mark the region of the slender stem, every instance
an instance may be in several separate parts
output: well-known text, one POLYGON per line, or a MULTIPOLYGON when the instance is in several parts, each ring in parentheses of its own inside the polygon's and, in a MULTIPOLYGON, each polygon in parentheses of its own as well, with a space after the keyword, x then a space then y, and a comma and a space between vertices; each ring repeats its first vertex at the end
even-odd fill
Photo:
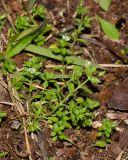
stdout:
POLYGON ((64 101, 62 101, 56 106, 54 111, 51 112, 47 115, 45 116, 49 116, 53 114, 63 105, 65 104, 63 103, 66 103, 69 99, 70 97, 74 95, 74 93, 87 83, 89 80, 89 78, 86 78, 88 79, 79 85, 78 86, 74 91, 73 93, 67 95, 63 100, 64 101))

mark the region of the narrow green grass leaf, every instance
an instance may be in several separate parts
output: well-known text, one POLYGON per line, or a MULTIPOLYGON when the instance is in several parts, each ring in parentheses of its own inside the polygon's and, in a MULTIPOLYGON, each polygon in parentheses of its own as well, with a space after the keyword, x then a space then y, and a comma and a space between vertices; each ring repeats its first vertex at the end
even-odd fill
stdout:
MULTIPOLYGON (((62 57, 64 56, 58 55, 54 55, 56 54, 52 53, 50 49, 46 48, 45 48, 31 44, 29 45, 25 48, 23 49, 29 52, 31 52, 35 54, 49 58, 50 58, 60 61, 64 61, 68 63, 69 64, 80 65, 78 66, 86 67, 90 62, 87 60, 85 60, 79 57, 73 56, 68 56, 64 58, 62 57)), ((94 65, 98 68, 101 68, 99 65, 95 64, 92 65, 94 65)))
POLYGON ((112 40, 119 40, 119 36, 120 36, 119 32, 114 25, 109 22, 98 16, 97 17, 100 23, 101 27, 104 32, 108 37, 109 38, 112 40))
POLYGON ((21 52, 27 45, 31 43, 32 39, 36 36, 34 35, 30 36, 29 36, 23 39, 17 44, 13 47, 15 48, 13 48, 6 53, 5 52, 5 57, 8 58, 9 58, 13 57, 21 52))
POLYGON ((100 6, 103 10, 107 11, 112 1, 113 0, 100 0, 99 2, 100 6))
POLYGON ((45 48, 31 44, 27 46, 24 50, 27 50, 25 51, 31 52, 38 55, 51 58, 57 60, 61 61, 63 58, 61 55, 56 55, 52 53, 50 49, 45 48))
POLYGON ((50 49, 45 48, 30 44, 31 45, 28 45, 25 49, 26 51, 31 52, 35 54, 36 54, 50 58, 60 61, 62 61, 62 60, 68 63, 74 64, 77 65, 84 66, 82 67, 86 66, 87 62, 87 61, 81 58, 73 56, 69 56, 65 57, 65 59, 62 58, 64 57, 60 55, 56 55, 52 53, 50 49))
POLYGON ((30 28, 23 31, 18 35, 17 34, 17 38, 15 38, 14 42, 15 40, 15 42, 20 40, 25 37, 35 32, 39 27, 40 26, 36 26, 31 28, 30 28))
POLYGON ((98 142, 97 140, 95 145, 96 147, 105 148, 106 146, 107 145, 105 141, 98 140, 98 142))
POLYGON ((39 34, 41 30, 44 26, 45 25, 47 24, 45 22, 43 23, 39 26, 37 27, 32 28, 34 29, 29 29, 24 32, 21 33, 18 38, 17 37, 15 41, 14 39, 14 43, 16 40, 16 44, 14 45, 12 44, 10 48, 6 50, 5 55, 6 58, 10 58, 20 53, 26 46, 30 44, 35 37, 39 34))

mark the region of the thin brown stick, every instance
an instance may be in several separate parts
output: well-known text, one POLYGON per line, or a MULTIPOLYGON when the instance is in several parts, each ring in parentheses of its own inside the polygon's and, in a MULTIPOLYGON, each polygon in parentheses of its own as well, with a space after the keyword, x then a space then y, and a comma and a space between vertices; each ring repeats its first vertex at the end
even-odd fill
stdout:
MULTIPOLYGON (((7 85, 3 80, 0 80, 0 84, 6 89, 8 89, 7 85)), ((0 74, 0 78, 2 79, 2 76, 0 74)))
POLYGON ((6 14, 7 18, 8 21, 15 32, 16 32, 16 30, 11 17, 7 9, 5 2, 5 0, 1 0, 1 3, 4 10, 6 14))
MULTIPOLYGON (((97 64, 100 66, 104 68, 128 68, 128 65, 118 64, 97 64)), ((49 69, 54 68, 52 69, 59 67, 57 68, 62 67, 64 66, 62 65, 55 65, 49 64, 44 66, 46 67, 44 68, 49 69)), ((68 70, 73 69, 73 65, 69 66, 67 66, 66 69, 70 69, 68 70)))
MULTIPOLYGON (((13 89, 15 88, 12 88, 11 83, 11 81, 9 75, 7 75, 8 89, 8 90, 10 94, 10 96, 14 105, 17 109, 20 114, 21 115, 25 115, 26 112, 25 112, 19 97, 18 96, 17 92, 13 89)), ((24 130, 25 137, 26 147, 27 153, 29 156, 29 160, 33 160, 31 155, 31 151, 28 137, 27 127, 25 126, 27 126, 27 122, 25 117, 22 117, 23 126, 24 130)))
POLYGON ((128 65, 118 64, 98 64, 102 67, 109 68, 128 68, 128 65))
POLYGON ((10 102, 8 102, 0 101, 0 104, 6 104, 4 105, 14 106, 14 104, 10 102))
POLYGON ((117 160, 121 160, 122 155, 123 155, 125 150, 127 147, 128 146, 124 147, 124 148, 120 153, 116 159, 117 160))

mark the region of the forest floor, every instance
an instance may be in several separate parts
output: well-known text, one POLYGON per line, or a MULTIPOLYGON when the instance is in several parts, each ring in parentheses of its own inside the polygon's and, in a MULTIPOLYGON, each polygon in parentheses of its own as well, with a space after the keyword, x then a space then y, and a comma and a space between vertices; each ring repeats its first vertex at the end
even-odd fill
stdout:
MULTIPOLYGON (((51 141, 51 132, 52 124, 48 124, 45 120, 40 123, 40 129, 36 131, 29 133, 27 127, 24 126, 28 119, 29 115, 28 108, 24 107, 23 113, 22 108, 16 109, 15 104, 19 105, 19 102, 14 104, 13 97, 10 96, 12 92, 8 88, 9 84, 9 79, 12 73, 9 73, 4 75, 1 69, 0 98, 0 110, 7 114, 4 118, 1 118, 0 127, 0 152, 1 160, 22 160, 26 159, 33 160, 104 160, 128 160, 128 64, 128 7, 128 0, 113 0, 108 10, 109 11, 104 11, 95 0, 84 0, 84 6, 88 8, 88 16, 92 18, 91 26, 82 32, 81 35, 85 35, 90 38, 87 38, 87 44, 77 44, 76 50, 82 50, 81 54, 78 53, 74 56, 79 56, 101 66, 103 75, 100 79, 101 83, 94 85, 95 86, 90 85, 92 92, 90 96, 101 103, 94 111, 95 118, 92 123, 92 127, 82 127, 79 129, 76 127, 70 127, 64 130, 65 135, 80 148, 64 140, 51 141), (94 145, 97 140, 97 131, 99 126, 101 125, 102 119, 107 117, 111 121, 115 121, 117 125, 111 134, 111 143, 107 143, 106 147, 95 147, 94 145), (106 37, 96 19, 96 14, 115 25, 120 33, 120 39, 117 41, 113 41, 106 37), (2 156, 2 152, 6 154, 2 156)), ((44 5, 47 10, 46 16, 47 16, 48 23, 54 26, 54 31, 49 35, 47 43, 43 46, 47 47, 54 45, 57 38, 57 34, 66 28, 68 34, 72 33, 73 21, 76 14, 76 8, 80 2, 79 0, 42 0, 37 1, 37 5, 44 5)), ((9 1, 5 0, 3 4, 2 0, 0 4, 1 13, 6 12, 7 18, 5 25, 4 25, 0 34, 0 53, 5 51, 9 40, 8 37, 8 29, 11 27, 9 19, 11 18, 11 22, 14 24, 16 17, 26 15, 29 17, 30 11, 28 14, 20 0, 11 0, 9 1), (6 9, 3 8, 5 4, 6 9)), ((23 64, 29 57, 28 51, 24 51, 14 57, 14 61, 15 61, 19 70, 22 70, 23 64)), ((45 68, 48 72, 52 71, 52 65, 61 65, 61 63, 51 60, 49 57, 45 62, 45 68)), ((66 95, 68 90, 64 90, 64 94, 66 95)), ((65 83, 65 78, 60 84, 65 83)), ((25 101, 23 99, 23 107, 25 105, 25 101)), ((21 91, 20 96, 25 91, 21 91)), ((33 91, 34 94, 39 92, 33 91)), ((39 84, 36 88, 40 88, 39 84)), ((1 66, 4 64, 1 61, 1 66)), ((51 89, 53 85, 48 88, 51 89)))

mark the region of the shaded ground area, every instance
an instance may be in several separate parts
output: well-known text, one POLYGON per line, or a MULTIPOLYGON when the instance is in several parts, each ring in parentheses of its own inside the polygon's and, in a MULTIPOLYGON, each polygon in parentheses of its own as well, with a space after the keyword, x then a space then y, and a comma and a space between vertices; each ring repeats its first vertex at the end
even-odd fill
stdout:
MULTIPOLYGON (((100 64, 107 64, 106 73, 102 80, 102 84, 96 86, 95 92, 93 96, 100 101, 100 106, 95 112, 96 117, 96 122, 101 122, 102 117, 106 116, 113 120, 117 120, 118 126, 112 136, 112 143, 108 145, 106 149, 101 149, 93 147, 96 141, 96 136, 95 123, 93 128, 85 129, 68 129, 64 132, 71 140, 81 148, 81 151, 73 145, 67 142, 58 141, 56 142, 51 141, 50 134, 50 126, 46 123, 42 123, 40 132, 36 133, 29 134, 29 139, 31 152, 33 160, 46 160, 47 156, 54 160, 115 160, 118 156, 117 160, 124 160, 128 159, 128 113, 128 67, 113 67, 111 64, 119 63, 125 65, 128 61, 128 54, 123 54, 121 50, 128 47, 128 10, 127 8, 128 4, 128 0, 113 0, 111 5, 109 11, 105 12, 95 2, 95 0, 85 0, 85 6, 89 9, 89 14, 92 18, 92 25, 91 29, 86 31, 86 35, 96 35, 88 38, 89 43, 85 46, 81 46, 84 47, 82 57, 84 58, 100 64), (97 14, 116 25, 119 30, 121 34, 120 42, 115 42, 108 40, 104 34, 99 28, 99 26, 94 16, 96 15, 97 14), (122 158, 119 158, 119 154, 122 158)), ((8 152, 8 155, 2 160, 17 160, 28 159, 28 155, 26 152, 26 145, 24 133, 20 115, 15 111, 14 106, 0 104, 0 109, 1 109, 7 112, 7 117, 2 121, 0 129, 0 150, 3 151, 8 152)), ((75 11, 76 7, 79 2, 78 0, 69 1, 61 0, 40 0, 37 4, 43 4, 47 9, 47 15, 49 22, 55 26, 55 32, 59 32, 65 28, 67 29, 72 23, 73 16, 75 15, 75 11)), ((21 15, 25 13, 23 6, 18 0, 13 0, 9 1, 5 1, 9 10, 13 21, 17 15, 21 15)), ((10 96, 3 84, 0 84, 0 102, 11 102, 10 96)), ((15 56, 15 60, 18 66, 21 67, 23 61, 27 59, 26 54, 15 56)), ((7 27, 4 27, 2 34, 6 35, 7 27)), ((4 44, 5 43, 1 42, 1 47, 4 51, 4 44)), ((52 44, 54 37, 48 42, 52 44)), ((5 79, 1 80, 6 83, 5 79)), ((2 11, 2 5, 1 8, 2 11)))

